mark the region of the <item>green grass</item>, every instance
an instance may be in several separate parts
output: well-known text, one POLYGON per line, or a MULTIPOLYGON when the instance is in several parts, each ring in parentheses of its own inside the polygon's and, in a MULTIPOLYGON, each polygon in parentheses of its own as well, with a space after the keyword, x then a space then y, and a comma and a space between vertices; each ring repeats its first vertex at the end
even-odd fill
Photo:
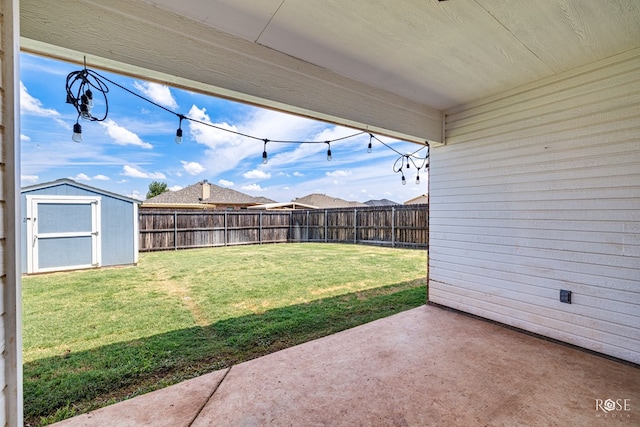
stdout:
POLYGON ((24 376, 24 401, 25 417, 29 425, 42 425, 206 373, 421 305, 426 301, 425 283, 427 260, 426 251, 334 244, 284 244, 217 248, 141 254, 139 266, 33 276, 23 278, 24 376))

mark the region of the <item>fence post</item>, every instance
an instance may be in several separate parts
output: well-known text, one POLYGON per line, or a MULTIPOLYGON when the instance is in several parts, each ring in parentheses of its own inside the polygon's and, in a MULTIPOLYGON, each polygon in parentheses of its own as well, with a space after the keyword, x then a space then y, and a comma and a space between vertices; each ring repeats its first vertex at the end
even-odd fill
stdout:
POLYGON ((325 243, 329 242, 328 241, 328 214, 327 209, 324 209, 324 225, 325 231, 324 229, 325 243))
POLYGON ((262 212, 259 212, 259 243, 262 244, 263 239, 262 232, 263 234, 262 223, 263 218, 262 216, 262 212))
POLYGON ((227 246, 228 242, 227 237, 227 211, 225 211, 224 214, 224 222, 223 226, 224 230, 224 236, 223 243, 224 241, 224 246, 227 246))
POLYGON ((307 210, 306 213, 306 242, 309 242, 309 210, 307 210))
POLYGON ((177 250, 177 211, 174 211, 174 250, 177 250))
POLYGON ((392 234, 391 239, 392 247, 395 247, 395 207, 392 207, 392 234))
POLYGON ((357 244, 357 208, 354 208, 354 244, 357 244))

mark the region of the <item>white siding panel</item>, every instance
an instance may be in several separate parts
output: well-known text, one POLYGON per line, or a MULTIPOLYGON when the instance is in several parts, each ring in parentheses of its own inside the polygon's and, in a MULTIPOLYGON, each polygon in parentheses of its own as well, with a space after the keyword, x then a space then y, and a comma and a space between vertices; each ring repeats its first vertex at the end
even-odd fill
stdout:
POLYGON ((640 50, 635 50, 590 66, 447 112, 445 146, 432 148, 430 176, 430 233, 429 300, 434 302, 640 364, 640 50), (559 289, 572 290, 572 305, 559 302, 559 289))

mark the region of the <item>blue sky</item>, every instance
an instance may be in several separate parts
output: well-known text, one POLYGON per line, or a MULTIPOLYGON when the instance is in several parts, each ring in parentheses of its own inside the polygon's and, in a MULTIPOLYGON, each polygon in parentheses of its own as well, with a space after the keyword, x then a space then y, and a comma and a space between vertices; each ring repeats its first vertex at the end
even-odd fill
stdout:
MULTIPOLYGON (((21 162, 22 187, 65 178, 127 196, 143 200, 152 180, 166 182, 171 189, 179 189, 203 180, 255 196, 263 196, 282 202, 313 193, 320 193, 349 200, 389 199, 402 202, 427 192, 427 173, 422 171, 420 185, 415 184, 415 168, 406 172, 407 184, 401 186, 401 176, 392 170, 398 154, 374 140, 372 153, 367 153, 368 135, 331 143, 332 161, 326 161, 326 144, 267 144, 268 164, 262 164, 263 143, 189 121, 183 121, 183 143, 179 145, 174 142, 179 120, 175 116, 110 84, 108 93, 109 111, 107 120, 100 122, 81 121, 83 142, 72 142, 71 135, 77 114, 73 106, 65 103, 65 82, 67 73, 81 69, 78 65, 22 53, 21 58, 21 162)), ((224 128, 234 130, 264 139, 325 141, 356 133, 356 130, 169 87, 96 70, 109 79, 177 113, 224 128)), ((419 145, 377 136, 403 154, 415 151, 419 145)), ((103 115, 104 103, 97 97, 93 115, 103 115)))

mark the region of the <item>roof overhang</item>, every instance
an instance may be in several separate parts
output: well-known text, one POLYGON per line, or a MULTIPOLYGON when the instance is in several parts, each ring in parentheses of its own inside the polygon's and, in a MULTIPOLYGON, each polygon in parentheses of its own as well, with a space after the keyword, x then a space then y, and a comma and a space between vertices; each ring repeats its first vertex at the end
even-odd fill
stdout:
POLYGON ((180 0, 112 0, 106 3, 92 0, 67 0, 58 3, 45 0, 21 0, 21 33, 25 50, 79 62, 86 53, 89 65, 216 95, 422 143, 444 141, 444 113, 448 109, 525 85, 640 46, 640 3, 636 0, 577 1, 561 0, 538 1, 518 0, 506 4, 499 0, 408 0, 401 2, 372 2, 368 0, 354 0, 347 2, 275 0, 180 0))

